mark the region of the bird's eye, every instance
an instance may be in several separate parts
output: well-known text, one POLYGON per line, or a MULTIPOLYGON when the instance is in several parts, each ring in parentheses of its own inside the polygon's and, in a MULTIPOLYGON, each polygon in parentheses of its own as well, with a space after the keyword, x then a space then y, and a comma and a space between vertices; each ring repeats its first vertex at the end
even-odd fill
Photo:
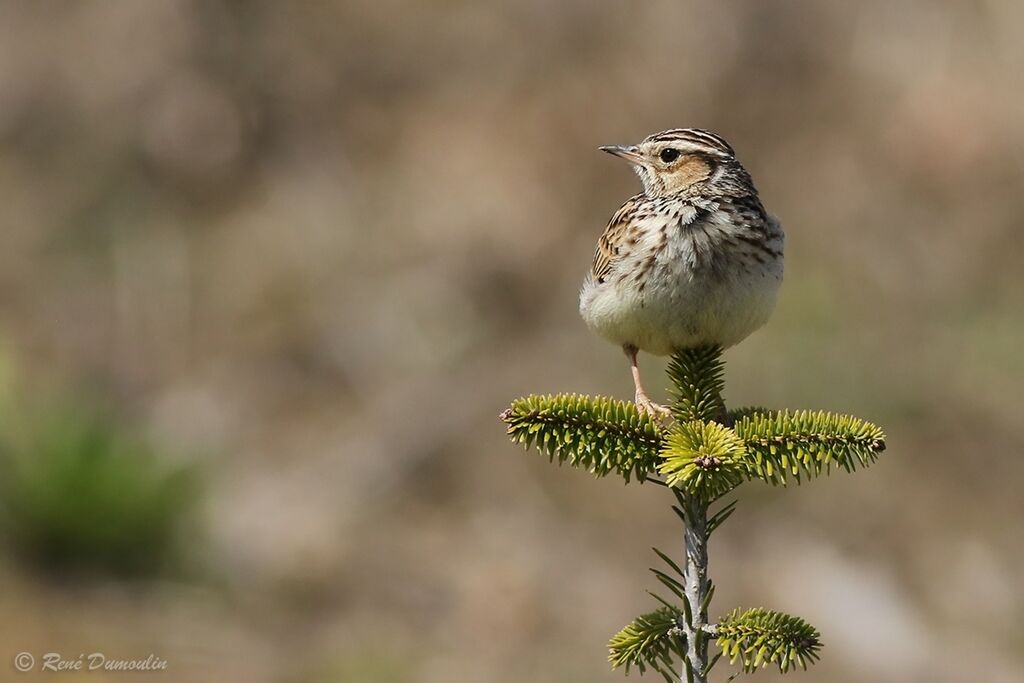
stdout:
POLYGON ((662 161, 666 163, 670 163, 678 158, 680 153, 678 149, 672 148, 665 148, 660 152, 659 156, 662 161))

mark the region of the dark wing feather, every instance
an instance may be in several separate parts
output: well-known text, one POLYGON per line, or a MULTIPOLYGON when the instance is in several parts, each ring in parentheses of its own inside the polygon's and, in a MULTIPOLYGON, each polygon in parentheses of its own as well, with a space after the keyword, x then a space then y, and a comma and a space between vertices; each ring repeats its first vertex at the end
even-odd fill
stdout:
POLYGON ((629 199, 614 213, 598 241, 591 270, 592 278, 599 283, 604 283, 619 255, 621 244, 628 235, 630 227, 637 214, 639 205, 646 197, 642 194, 637 194, 629 199))

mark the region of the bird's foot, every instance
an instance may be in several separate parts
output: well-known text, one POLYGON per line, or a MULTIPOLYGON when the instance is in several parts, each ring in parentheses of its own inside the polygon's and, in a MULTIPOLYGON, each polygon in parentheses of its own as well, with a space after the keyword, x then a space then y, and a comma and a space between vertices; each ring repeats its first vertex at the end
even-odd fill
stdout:
POLYGON ((654 402, 644 393, 638 392, 635 397, 635 402, 639 411, 648 415, 656 422, 662 423, 673 416, 669 408, 654 402))

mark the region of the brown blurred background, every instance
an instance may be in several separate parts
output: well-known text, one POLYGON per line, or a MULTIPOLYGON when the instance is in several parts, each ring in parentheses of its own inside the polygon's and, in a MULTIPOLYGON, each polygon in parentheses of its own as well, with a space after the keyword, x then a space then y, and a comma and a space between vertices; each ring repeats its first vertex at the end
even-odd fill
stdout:
MULTIPOLYGON (((730 403, 839 409, 880 423, 890 446, 876 467, 789 490, 745 486, 738 512, 714 539, 711 570, 719 586, 712 612, 759 604, 805 616, 824 633, 823 661, 797 681, 1024 681, 1024 543, 1021 532, 1024 251, 1024 7, 1009 0, 960 2, 656 1, 642 2, 259 2, 95 1, 4 2, 0 7, 0 367, 1 424, 0 680, 29 680, 11 664, 17 652, 166 659, 165 674, 80 673, 61 680, 328 683, 621 681, 605 662, 606 638, 652 603, 651 545, 677 553, 682 540, 665 491, 552 467, 508 444, 496 414, 521 393, 565 391, 632 395, 622 352, 587 332, 576 311, 576 292, 606 218, 639 186, 626 167, 595 150, 673 126, 709 127, 730 139, 788 233, 786 284, 771 324, 727 355, 730 403)), ((663 361, 643 357, 649 385, 664 385, 663 361)))

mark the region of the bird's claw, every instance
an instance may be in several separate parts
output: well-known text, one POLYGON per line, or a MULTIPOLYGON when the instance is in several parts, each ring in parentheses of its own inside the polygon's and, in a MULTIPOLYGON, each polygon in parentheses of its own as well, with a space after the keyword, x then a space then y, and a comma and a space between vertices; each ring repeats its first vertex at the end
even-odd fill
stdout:
POLYGON ((662 423, 673 416, 669 408, 654 402, 644 394, 638 394, 635 398, 635 402, 640 413, 649 415, 654 422, 662 423))

